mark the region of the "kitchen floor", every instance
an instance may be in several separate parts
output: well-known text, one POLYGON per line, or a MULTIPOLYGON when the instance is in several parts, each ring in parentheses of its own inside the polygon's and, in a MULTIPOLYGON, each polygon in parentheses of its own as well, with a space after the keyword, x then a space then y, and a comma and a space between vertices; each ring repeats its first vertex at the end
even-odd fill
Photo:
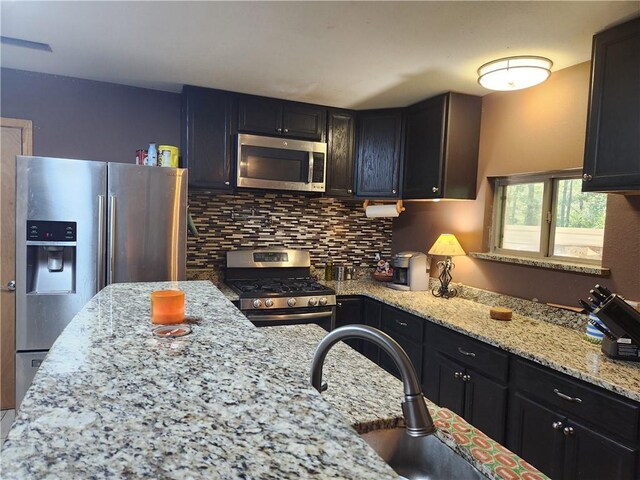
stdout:
POLYGON ((0 444, 3 444, 14 421, 15 417, 15 412, 14 408, 9 410, 2 410, 1 415, 0 432, 1 440, 0 444))

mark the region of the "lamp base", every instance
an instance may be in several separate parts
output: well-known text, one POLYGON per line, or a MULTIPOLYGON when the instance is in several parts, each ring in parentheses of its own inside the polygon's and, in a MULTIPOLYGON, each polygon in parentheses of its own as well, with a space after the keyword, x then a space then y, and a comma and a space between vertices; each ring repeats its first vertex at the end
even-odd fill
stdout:
POLYGON ((449 287, 452 277, 450 272, 455 266, 450 257, 447 257, 444 261, 440 261, 436 264, 440 269, 439 282, 440 280, 440 286, 434 287, 432 293, 434 296, 448 299, 457 296, 457 289, 449 287))

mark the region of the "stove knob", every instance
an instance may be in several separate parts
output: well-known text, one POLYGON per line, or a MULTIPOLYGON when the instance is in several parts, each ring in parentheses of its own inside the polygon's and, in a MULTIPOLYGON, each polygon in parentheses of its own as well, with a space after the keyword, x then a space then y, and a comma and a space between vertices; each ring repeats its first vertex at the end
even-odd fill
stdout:
POLYGON ((255 299, 253 302, 253 307, 256 308, 261 308, 262 306, 262 301, 259 299, 255 299))
POLYGON ((319 303, 321 306, 325 306, 327 303, 327 299, 326 297, 322 297, 319 299, 319 303))
POLYGON ((289 298, 287 301, 288 306, 290 307, 294 307, 296 305, 296 301, 295 298, 289 298))
POLYGON ((266 299, 264 303, 266 307, 272 307, 274 304, 273 300, 269 298, 270 299, 266 299))
POLYGON ((314 297, 310 298, 309 297, 308 304, 311 306, 316 306, 318 304, 318 300, 314 297))

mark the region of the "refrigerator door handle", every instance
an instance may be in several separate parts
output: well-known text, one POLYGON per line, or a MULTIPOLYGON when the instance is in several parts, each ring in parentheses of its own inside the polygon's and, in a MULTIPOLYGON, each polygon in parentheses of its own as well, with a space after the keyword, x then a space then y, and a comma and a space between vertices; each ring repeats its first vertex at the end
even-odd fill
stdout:
POLYGON ((96 284, 96 292, 98 292, 104 287, 105 279, 105 248, 104 244, 105 240, 105 220, 104 216, 105 200, 105 195, 97 195, 98 205, 98 226, 97 253, 96 284))
POLYGON ((116 196, 110 196, 109 223, 109 232, 110 237, 109 246, 109 267, 108 284, 114 283, 115 275, 115 251, 116 229, 116 196))

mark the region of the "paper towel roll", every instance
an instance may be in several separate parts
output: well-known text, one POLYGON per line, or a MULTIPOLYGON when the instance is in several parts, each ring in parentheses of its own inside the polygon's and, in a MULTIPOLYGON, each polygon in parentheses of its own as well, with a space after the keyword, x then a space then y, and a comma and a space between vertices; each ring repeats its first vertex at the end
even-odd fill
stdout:
POLYGON ((379 205, 367 206, 366 211, 366 217, 370 218, 393 217, 398 217, 399 215, 395 203, 390 205, 379 205))

